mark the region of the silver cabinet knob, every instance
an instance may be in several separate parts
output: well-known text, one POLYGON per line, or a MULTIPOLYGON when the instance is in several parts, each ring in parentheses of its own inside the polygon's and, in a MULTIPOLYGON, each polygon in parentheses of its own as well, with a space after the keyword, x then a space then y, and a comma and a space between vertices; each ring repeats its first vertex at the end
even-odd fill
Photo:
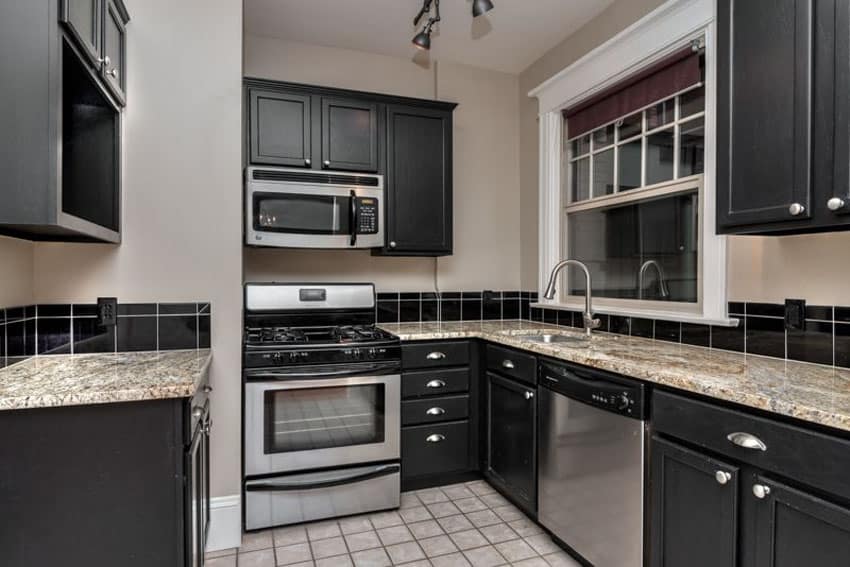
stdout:
POLYGON ((395 241, 391 241, 389 244, 390 248, 396 248, 397 244, 395 241))
POLYGON ((204 385, 203 390, 206 393, 211 393, 213 390, 213 388, 209 385, 204 385))
POLYGON ((323 164, 325 167, 329 167, 331 164, 330 160, 325 160, 324 159, 323 164))
POLYGON ((426 383, 426 387, 428 388, 435 389, 442 388, 446 386, 446 383, 442 380, 436 379, 430 381, 426 383))
POLYGON ((730 472, 718 470, 715 474, 715 478, 717 482, 721 485, 725 485, 730 480, 732 476, 730 472))
POLYGON ((534 393, 530 391, 525 391, 524 394, 525 399, 528 400, 532 399, 534 397, 534 393))
POLYGON ((743 432, 734 432, 727 435, 727 439, 735 445, 746 449, 766 451, 767 447, 765 443, 757 437, 751 434, 743 432))
POLYGON ((211 419, 206 422, 206 423, 203 429, 203 433, 207 435, 209 435, 211 432, 212 421, 211 419))
POLYGON ((760 484, 755 484, 752 489, 753 493, 756 498, 763 499, 768 495, 769 495, 771 491, 769 486, 764 485, 760 484))
POLYGON ((432 416, 437 416, 445 414, 445 410, 443 408, 439 407, 433 407, 427 410, 426 409, 426 414, 432 416))
POLYGON ((98 59, 97 62, 107 67, 111 64, 111 60, 109 56, 105 56, 103 57, 98 59))
POLYGON ((312 162, 310 158, 306 158, 304 161, 305 165, 310 166, 312 162))
POLYGON ((107 70, 106 74, 113 78, 116 78, 117 76, 117 70, 114 68, 107 70))
POLYGON ((794 203, 789 206, 789 213, 793 216, 798 216, 804 213, 806 209, 802 204, 798 203, 794 203))
POLYGON ((426 437, 426 441, 430 443, 438 443, 444 440, 445 436, 441 434, 432 434, 426 437))
POLYGON ((192 412, 192 416, 195 418, 200 418, 203 414, 203 409, 201 408, 194 408, 192 412))
POLYGON ((516 367, 515 366, 514 362, 508 359, 502 361, 502 367, 508 369, 513 369, 516 367))
POLYGON ((445 353, 438 351, 434 351, 426 355, 426 359, 431 360, 441 360, 446 358, 446 357, 445 353))
POLYGON ((846 204, 844 200, 838 197, 834 197, 828 200, 827 207, 832 211, 837 211, 845 207, 846 204))

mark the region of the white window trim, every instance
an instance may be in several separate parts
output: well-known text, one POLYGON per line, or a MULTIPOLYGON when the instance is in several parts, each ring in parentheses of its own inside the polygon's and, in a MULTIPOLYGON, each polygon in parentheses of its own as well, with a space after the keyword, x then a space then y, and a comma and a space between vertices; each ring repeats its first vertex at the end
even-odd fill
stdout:
MULTIPOLYGON (((701 302, 697 311, 683 313, 665 306, 643 308, 637 307, 598 306, 596 312, 638 316, 656 319, 729 325, 736 325, 738 320, 727 317, 726 270, 726 237, 715 235, 716 201, 715 195, 716 121, 716 32, 714 0, 670 0, 572 64, 528 93, 530 97, 538 98, 540 115, 539 124, 539 271, 538 286, 541 297, 552 267, 564 257, 566 249, 561 228, 566 203, 562 185, 564 146, 562 110, 584 100, 642 68, 669 55, 692 40, 704 37, 706 53, 705 147, 702 201, 703 221, 701 225, 702 252, 700 266, 703 276, 701 280, 701 302)), ((562 273, 555 298, 551 300, 542 299, 538 305, 551 308, 581 309, 581 301, 565 296, 565 278, 562 273)))

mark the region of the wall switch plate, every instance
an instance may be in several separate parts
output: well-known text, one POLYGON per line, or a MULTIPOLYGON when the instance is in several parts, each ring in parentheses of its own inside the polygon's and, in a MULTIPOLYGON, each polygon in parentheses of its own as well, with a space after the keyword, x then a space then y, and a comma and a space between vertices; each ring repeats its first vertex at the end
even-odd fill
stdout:
POLYGON ((784 321, 785 325, 785 329, 792 330, 802 330, 805 325, 806 301, 801 299, 786 299, 785 302, 784 321))
POLYGON ((97 325, 101 327, 106 327, 115 326, 117 323, 117 298, 97 298, 97 325))

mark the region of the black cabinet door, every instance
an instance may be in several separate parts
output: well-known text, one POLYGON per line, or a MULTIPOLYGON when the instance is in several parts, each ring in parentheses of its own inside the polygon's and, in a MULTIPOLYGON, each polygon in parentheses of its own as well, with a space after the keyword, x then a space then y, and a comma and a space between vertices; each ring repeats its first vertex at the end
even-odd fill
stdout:
POLYGON ((850 510, 836 505, 809 494, 784 485, 759 475, 755 475, 752 486, 747 488, 745 495, 753 500, 755 523, 754 541, 755 553, 755 567, 779 567, 803 565, 832 566, 847 565, 850 557, 850 510))
POLYGON ((379 137, 378 132, 378 104, 348 99, 321 97, 321 127, 322 169, 350 171, 378 172, 379 137))
POLYGON ((452 254, 452 112, 399 105, 389 105, 387 113, 387 141, 386 204, 387 232, 385 254, 436 256, 452 254))
POLYGON ((488 372, 488 446, 487 473, 490 478, 512 497, 517 504, 532 514, 536 513, 536 474, 537 419, 535 390, 519 383, 488 372))
POLYGON ((126 102, 126 32, 125 28, 126 20, 125 15, 120 7, 112 0, 104 0, 104 4, 102 32, 102 50, 103 56, 101 68, 101 72, 105 82, 122 105, 126 102))
POLYGON ((654 436, 651 443, 651 567, 736 567, 738 559, 737 539, 738 535, 738 498, 739 472, 737 467, 679 446, 654 436))
POLYGON ((833 20, 835 25, 834 72, 834 95, 833 99, 834 119, 832 123, 834 127, 833 174, 832 182, 818 199, 815 207, 824 212, 828 224, 850 225, 850 103, 850 35, 850 3, 845 0, 837 0, 834 4, 833 20))
POLYGON ((757 232, 765 230, 764 224, 784 222, 804 230, 812 217, 813 173, 813 118, 814 0, 729 0, 718 3, 717 229, 719 233, 757 232))
POLYGON ((63 0, 60 15, 61 20, 70 34, 74 38, 78 45, 89 58, 91 62, 97 64, 101 51, 101 40, 100 31, 101 27, 102 5, 101 0, 63 0))
POLYGON ((249 95, 250 161, 254 164, 294 167, 311 167, 311 96, 304 94, 270 90, 250 89, 249 95))

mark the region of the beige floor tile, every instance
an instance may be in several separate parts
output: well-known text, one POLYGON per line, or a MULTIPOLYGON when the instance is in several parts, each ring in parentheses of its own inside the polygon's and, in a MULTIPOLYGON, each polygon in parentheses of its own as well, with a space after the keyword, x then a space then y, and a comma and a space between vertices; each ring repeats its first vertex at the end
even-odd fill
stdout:
POLYGON ((228 548, 228 549, 213 551, 209 551, 205 553, 205 558, 208 559, 223 557, 236 554, 239 548, 228 548))
POLYGON ((418 560, 425 559, 425 554, 416 542, 406 542, 393 545, 387 546, 386 551, 394 565, 398 565, 407 563, 418 560))
POLYGON ((493 511, 488 509, 489 510, 483 510, 466 514, 467 519, 469 519, 473 525, 480 528, 486 526, 501 523, 502 521, 493 511))
POLYGON ((239 551, 242 552, 254 551, 264 549, 269 549, 274 547, 271 530, 261 531, 262 532, 245 533, 242 535, 242 539, 239 551))
POLYGON ((492 546, 483 547, 469 550, 463 552, 464 555, 473 567, 494 567, 505 564, 507 560, 492 546))
POLYGON ((398 512, 406 524, 431 519, 432 517, 428 510, 423 505, 410 508, 402 509, 398 512))
POLYGON ((542 556, 551 567, 581 567, 581 564, 579 563, 572 557, 562 550, 554 553, 542 556))
POLYGON ((459 514, 462 512, 451 502, 439 502, 437 503, 427 505, 428 510, 435 518, 439 518, 459 514))
POLYGON ((342 535, 338 522, 335 520, 329 520, 307 524, 306 528, 308 537, 310 541, 325 539, 333 537, 337 537, 342 535))
POLYGON ((392 545, 405 542, 413 541, 414 537, 407 527, 403 526, 394 526, 392 527, 384 528, 377 530, 377 534, 384 546, 392 545))
POLYGON ((394 511, 390 511, 388 512, 382 512, 371 515, 369 518, 375 529, 379 529, 389 527, 401 525, 404 523, 400 515, 394 511))
POLYGON ((415 493, 418 499, 425 505, 449 501, 449 498, 438 488, 431 488, 417 491, 415 493))
POLYGON ((230 555, 228 556, 222 556, 205 560, 205 567, 237 567, 237 562, 236 564, 237 556, 235 555, 230 555))
POLYGON ((539 534, 523 538, 539 555, 547 555, 561 550, 547 534, 539 534))
POLYGON ((304 561, 306 562, 301 562, 290 565, 286 567, 315 567, 315 563, 312 561, 304 561))
POLYGON ((527 543, 520 539, 511 541, 507 541, 495 544, 495 547, 503 557, 504 556, 510 563, 537 556, 536 551, 527 543))
POLYGON ((470 567, 469 561, 460 553, 453 553, 447 555, 431 558, 432 567, 470 567))
POLYGON ((341 536, 335 537, 313 541, 310 543, 314 560, 315 559, 320 559, 344 554, 348 552, 345 542, 341 536))
POLYGON ((358 552, 350 554, 356 567, 387 567, 391 565, 391 561, 383 548, 377 548, 358 552))
POLYGON ((451 533, 470 529, 474 527, 468 519, 463 514, 444 517, 437 520, 440 525, 446 533, 451 533))
POLYGON ((514 520, 507 523, 516 533, 522 537, 527 537, 529 536, 543 533, 543 530, 539 526, 529 519, 523 518, 524 519, 514 520))
POLYGON ((419 560, 404 564, 404 567, 432 567, 432 563, 427 559, 419 560))
POLYGON ((473 497, 457 500, 453 502, 463 513, 467 513, 487 509, 487 505, 479 498, 474 496, 473 497))
POLYGON ((312 560, 312 555, 310 547, 308 543, 299 543, 287 546, 275 548, 275 552, 277 559, 277 564, 280 566, 292 564, 312 560))
POLYGON ((442 529, 435 520, 430 520, 406 525, 417 540, 444 534, 442 529))
POLYGON ((401 494, 400 505, 400 509, 405 509, 415 507, 422 506, 422 502, 418 498, 413 492, 405 492, 401 494))
POLYGON ((443 555, 458 551, 458 549, 448 536, 443 535, 419 540, 420 545, 424 551, 427 557, 431 558, 436 556, 443 555))
POLYGON ((367 516, 353 516, 355 517, 344 518, 339 521, 340 528, 343 534, 351 534, 369 531, 373 529, 373 527, 367 516))
POLYGON ((480 528, 481 532, 488 541, 493 544, 518 539, 520 536, 505 523, 501 523, 480 528))
POLYGON ((370 531, 347 535, 346 534, 345 538, 349 551, 353 552, 380 547, 382 545, 375 531, 370 531))
POLYGON ((480 496, 480 498, 488 507, 493 508, 509 505, 511 503, 504 497, 498 493, 493 493, 480 496))
POLYGON ((297 525, 293 526, 287 526, 273 530, 273 538, 275 547, 281 547, 298 543, 303 543, 307 541, 307 535, 306 528, 302 525, 297 525))
POLYGON ((460 550, 466 550, 489 545, 489 543, 485 537, 476 529, 471 529, 450 534, 449 536, 455 544, 460 550))
POLYGON ((344 555, 336 556, 317 560, 315 563, 315 567, 353 567, 353 561, 349 553, 344 555))
POLYGON ((496 507, 492 509, 495 514, 499 516, 502 520, 506 522, 521 519, 525 517, 520 510, 515 507, 511 505, 506 505, 504 506, 496 507))
POLYGON ((273 548, 247 552, 239 552, 237 559, 237 563, 238 567, 275 567, 275 553, 273 548))
POLYGON ((480 496, 482 495, 496 493, 495 489, 484 480, 477 480, 466 483, 467 488, 476 495, 480 496))
POLYGON ((441 489, 446 496, 451 500, 455 500, 473 497, 474 495, 465 485, 459 484, 445 487, 441 487, 441 489))
POLYGON ((542 558, 538 556, 512 563, 512 567, 550 567, 548 563, 542 558))

